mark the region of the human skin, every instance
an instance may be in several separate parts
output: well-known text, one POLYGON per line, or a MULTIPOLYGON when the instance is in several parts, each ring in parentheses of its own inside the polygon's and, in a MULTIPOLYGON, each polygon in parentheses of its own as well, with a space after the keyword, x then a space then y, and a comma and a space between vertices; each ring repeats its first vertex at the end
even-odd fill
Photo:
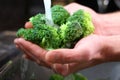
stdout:
MULTIPOLYGON (((27 58, 34 61, 43 66, 45 66, 51 68, 58 73, 65 76, 69 74, 85 68, 91 67, 105 62, 116 61, 120 61, 120 23, 119 25, 120 20, 119 15, 120 17, 120 12, 111 13, 107 14, 99 14, 95 12, 91 9, 87 7, 74 3, 72 3, 64 7, 72 14, 75 11, 79 9, 83 9, 89 12, 92 16, 92 20, 95 27, 95 29, 94 34, 92 34, 82 39, 77 43, 73 49, 57 49, 48 51, 44 49, 39 46, 32 43, 23 39, 24 38, 18 38, 14 41, 17 47, 23 51, 27 56, 24 56, 27 58)), ((32 26, 32 24, 28 22, 25 25, 26 28, 31 28, 32 26)))
POLYGON ((119 36, 120 32, 120 23, 119 25, 120 21, 120 16, 119 18, 120 14, 120 11, 115 12, 111 13, 101 14, 97 13, 90 8, 86 7, 87 6, 80 5, 76 3, 72 3, 70 4, 65 6, 66 11, 67 10, 72 14, 76 11, 80 9, 82 9, 90 13, 91 14, 93 23, 95 27, 95 34, 104 35, 117 35, 118 34, 119 36))

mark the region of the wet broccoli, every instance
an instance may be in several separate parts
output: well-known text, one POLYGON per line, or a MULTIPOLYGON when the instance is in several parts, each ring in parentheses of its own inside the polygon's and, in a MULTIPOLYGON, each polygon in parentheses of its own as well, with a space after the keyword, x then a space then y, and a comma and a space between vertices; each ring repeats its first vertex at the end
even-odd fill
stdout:
POLYGON ((46 24, 45 19, 45 14, 42 14, 40 13, 30 18, 29 21, 33 24, 33 28, 28 29, 24 29, 24 28, 18 30, 17 33, 17 37, 22 37, 27 40, 32 42, 40 46, 45 49, 50 50, 50 49, 65 48, 70 48, 74 47, 75 43, 80 39, 92 33, 93 33, 94 29, 94 27, 92 23, 90 14, 86 12, 83 10, 79 10, 72 15, 70 17, 70 14, 62 7, 64 6, 56 5, 52 7, 52 16, 54 24, 53 26, 52 26, 48 24, 46 24), (56 25, 58 26, 60 27, 56 27, 56 25))
POLYGON ((38 25, 38 28, 40 24, 45 24, 46 23, 45 20, 45 15, 40 13, 36 15, 31 17, 31 18, 28 20, 32 23, 33 27, 37 27, 38 25))
POLYGON ((67 18, 71 15, 69 13, 66 9, 65 10, 63 6, 59 5, 54 5, 56 6, 53 6, 51 10, 52 10, 52 16, 54 23, 60 26, 62 24, 66 23, 67 18))
MULTIPOLYGON (((59 5, 56 5, 51 8, 53 21, 55 24, 56 25, 60 26, 62 24, 66 23, 67 18, 70 16, 69 12, 67 12, 66 8, 65 10, 63 6, 59 5)), ((45 24, 46 23, 45 20, 46 22, 45 14, 42 14, 40 13, 34 16, 29 19, 30 21, 33 25, 34 26, 38 26, 40 24, 45 24)))
POLYGON ((51 75, 49 80, 88 80, 86 77, 79 73, 74 73, 68 76, 64 77, 58 74, 53 74, 52 77, 51 75))
POLYGON ((76 21, 72 21, 74 22, 67 22, 67 23, 60 26, 60 32, 59 30, 60 34, 59 32, 60 37, 62 40, 63 45, 61 45, 61 47, 65 47, 69 48, 73 47, 71 46, 74 45, 77 39, 80 39, 80 37, 83 33, 83 31, 81 25, 76 21))
POLYGON ((27 40, 39 45, 44 48, 48 50, 50 49, 54 49, 59 48, 59 46, 61 43, 57 30, 57 28, 53 27, 50 26, 45 24, 41 24, 41 25, 38 26, 40 27, 26 29, 22 28, 18 30, 17 35, 18 37, 22 37, 27 40))
POLYGON ((92 32, 93 34, 94 28, 91 17, 91 15, 87 12, 81 9, 77 11, 73 14, 73 15, 68 18, 67 21, 72 22, 76 21, 77 22, 80 24, 83 30, 83 37, 84 37, 91 34, 92 32))

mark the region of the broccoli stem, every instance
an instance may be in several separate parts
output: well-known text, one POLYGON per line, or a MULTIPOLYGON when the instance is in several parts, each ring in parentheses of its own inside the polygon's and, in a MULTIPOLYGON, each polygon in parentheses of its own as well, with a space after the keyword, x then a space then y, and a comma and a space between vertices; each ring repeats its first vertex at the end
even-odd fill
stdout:
POLYGON ((47 24, 53 26, 54 24, 52 17, 51 8, 51 0, 44 0, 45 11, 46 23, 47 24))

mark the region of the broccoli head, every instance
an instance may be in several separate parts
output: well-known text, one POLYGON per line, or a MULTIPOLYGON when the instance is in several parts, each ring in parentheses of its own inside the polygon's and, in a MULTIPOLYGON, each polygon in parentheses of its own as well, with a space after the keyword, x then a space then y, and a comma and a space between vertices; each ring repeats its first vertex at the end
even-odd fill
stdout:
POLYGON ((22 37, 27 40, 39 45, 44 48, 47 49, 54 49, 59 48, 59 47, 61 43, 60 38, 57 31, 57 28, 49 26, 49 25, 44 24, 42 25, 38 26, 40 27, 34 28, 25 29, 23 28, 19 29, 18 33, 17 31, 17 36, 20 37, 22 37))
MULTIPOLYGON (((56 5, 51 8, 53 21, 55 24, 56 25, 60 26, 62 24, 66 23, 67 18, 70 16, 69 12, 67 12, 66 8, 65 10, 63 6, 59 5, 56 5)), ((46 22, 45 14, 42 14, 40 13, 34 16, 29 19, 30 21, 33 25, 33 27, 36 26, 38 26, 38 24, 45 24, 46 23, 45 20, 46 22)))
POLYGON ((78 40, 94 32, 94 27, 92 23, 90 14, 86 12, 83 10, 79 10, 72 15, 70 17, 70 14, 65 10, 63 6, 58 5, 54 5, 51 10, 52 12, 52 16, 54 23, 54 25, 52 26, 48 24, 46 24, 45 15, 40 13, 30 18, 29 21, 33 24, 33 28, 27 29, 22 28, 17 31, 17 35, 18 37, 22 37, 27 40, 39 45, 40 46, 45 49, 50 50, 50 49, 65 48, 73 48, 76 42, 78 42, 78 40), (54 26, 56 25, 60 27, 58 27, 54 26))
POLYGON ((60 38, 62 39, 62 43, 63 43, 62 47, 69 47, 70 48, 74 43, 72 42, 74 42, 78 39, 80 39, 80 37, 82 34, 83 33, 81 25, 76 21, 72 21, 74 22, 67 22, 67 23, 60 26, 60 38))
POLYGON ((45 24, 46 23, 45 20, 45 15, 44 14, 40 14, 40 13, 36 15, 31 17, 29 20, 33 25, 33 27, 36 27, 40 25, 38 24, 45 24))
POLYGON ((70 22, 76 21, 79 22, 83 30, 83 37, 84 37, 91 34, 92 32, 93 34, 94 28, 91 17, 91 15, 87 12, 81 9, 76 12, 66 20, 70 22))
POLYGON ((67 18, 70 16, 69 12, 65 9, 63 8, 65 7, 58 5, 54 5, 56 6, 53 6, 51 10, 52 10, 52 14, 53 22, 58 25, 60 26, 62 24, 66 23, 67 18))
POLYGON ((75 73, 73 74, 72 74, 68 76, 64 77, 58 74, 53 74, 52 77, 51 75, 49 80, 88 80, 86 77, 79 73, 75 73))

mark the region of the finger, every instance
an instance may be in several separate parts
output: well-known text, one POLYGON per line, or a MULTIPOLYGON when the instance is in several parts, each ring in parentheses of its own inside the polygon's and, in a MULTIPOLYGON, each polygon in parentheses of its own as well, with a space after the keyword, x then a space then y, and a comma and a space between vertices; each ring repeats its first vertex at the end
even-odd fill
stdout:
MULTIPOLYGON (((39 59, 39 58, 43 60, 45 60, 45 54, 48 52, 39 46, 30 42, 25 40, 21 38, 18 39, 18 44, 19 44, 23 47, 25 48, 21 48, 26 51, 27 51, 27 53, 31 53, 30 56, 32 54, 33 55, 37 58, 39 59)), ((29 55, 30 54, 28 54, 28 55, 29 55)))
POLYGON ((16 48, 20 48, 18 47, 20 46, 16 45, 15 44, 16 48))
POLYGON ((62 64, 76 62, 85 62, 89 60, 89 55, 88 51, 79 49, 80 50, 74 49, 56 49, 58 50, 53 50, 48 52, 46 55, 46 57, 45 57, 48 62, 55 63, 61 63, 62 64))
POLYGON ((72 3, 63 7, 71 14, 71 15, 75 12, 80 9, 80 5, 76 3, 72 3), (71 8, 72 8, 72 9, 71 10, 71 8))
POLYGON ((27 55, 34 61, 39 62, 39 60, 32 54, 30 53, 32 52, 30 52, 24 48, 25 47, 19 44, 19 48, 23 53, 27 55))
POLYGON ((32 59, 29 55, 23 54, 23 56, 21 57, 28 59, 32 61, 34 61, 33 58, 32 59))
POLYGON ((81 5, 77 3, 72 3, 70 4, 65 6, 64 8, 71 14, 72 14, 80 9, 82 9, 92 14, 95 14, 95 12, 91 9, 83 5, 81 5))
POLYGON ((26 22, 25 27, 26 28, 32 28, 33 26, 31 22, 26 22))
POLYGON ((66 76, 72 73, 73 73, 77 72, 86 68, 92 67, 93 66, 97 64, 91 64, 91 62, 87 62, 89 63, 76 63, 64 64, 65 65, 59 64, 55 64, 54 67, 55 71, 60 74, 64 76, 66 76))
POLYGON ((68 64, 54 64, 53 66, 53 70, 57 73, 63 75, 63 76, 67 76, 68 74, 68 64))
POLYGON ((51 68, 51 64, 44 61, 39 58, 38 58, 33 55, 32 54, 34 53, 30 53, 27 49, 26 51, 24 47, 25 46, 19 45, 19 48, 28 56, 24 56, 33 61, 34 61, 41 66, 45 66, 46 67, 51 68))
POLYGON ((29 55, 33 60, 36 61, 39 65, 44 66, 51 68, 52 64, 48 62, 46 62, 45 57, 44 57, 47 51, 32 43, 24 40, 24 39, 21 38, 20 39, 18 39, 19 47, 22 49, 22 51, 24 51, 25 54, 29 55), (20 41, 19 40, 20 40, 20 41))

